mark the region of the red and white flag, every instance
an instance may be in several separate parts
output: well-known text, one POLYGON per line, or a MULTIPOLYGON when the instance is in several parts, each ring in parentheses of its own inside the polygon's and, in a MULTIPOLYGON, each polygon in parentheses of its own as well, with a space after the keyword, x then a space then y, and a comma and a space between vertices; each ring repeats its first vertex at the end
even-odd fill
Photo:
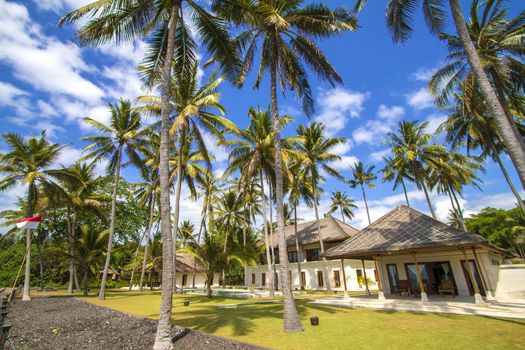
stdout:
POLYGON ((16 221, 16 226, 21 229, 36 229, 39 225, 40 222, 42 218, 42 215, 32 217, 23 219, 17 222, 16 221))

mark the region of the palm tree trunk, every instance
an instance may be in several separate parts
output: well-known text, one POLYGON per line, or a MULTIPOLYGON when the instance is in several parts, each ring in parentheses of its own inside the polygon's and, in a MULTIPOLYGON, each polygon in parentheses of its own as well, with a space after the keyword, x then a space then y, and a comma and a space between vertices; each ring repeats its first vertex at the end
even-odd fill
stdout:
POLYGON ((297 255, 297 268, 300 287, 301 291, 305 289, 305 286, 303 284, 301 270, 301 258, 300 249, 299 242, 297 234, 298 234, 297 225, 297 206, 298 205, 294 204, 294 228, 295 240, 297 255))
POLYGON ((107 277, 111 259, 111 255, 113 246, 113 241, 115 226, 116 207, 117 191, 119 183, 120 177, 120 172, 122 152, 122 145, 119 145, 117 152, 117 159, 115 168, 114 179, 113 191, 112 195, 111 214, 110 228, 109 233, 107 254, 102 277, 100 289, 98 297, 99 300, 105 300, 105 293, 107 277))
POLYGON ((424 192, 428 206, 430 210, 431 214, 433 218, 437 219, 437 217, 431 202, 426 186, 424 182, 422 181, 420 181, 421 186, 424 192))
POLYGON ((319 217, 318 204, 317 183, 316 178, 317 180, 317 175, 313 170, 311 176, 312 174, 313 199, 317 228, 317 233, 319 240, 321 250, 323 266, 327 291, 328 293, 332 293, 331 285, 330 281, 330 277, 328 273, 327 263, 326 259, 324 255, 324 242, 323 238, 321 234, 321 226, 319 217))
POLYGON ((502 162, 498 152, 493 142, 491 140, 490 145, 490 149, 491 147, 493 157, 499 166, 512 192, 517 200, 518 204, 522 210, 525 215, 525 204, 516 188, 515 187, 505 167, 502 162))
POLYGON ((246 210, 246 206, 244 203, 243 208, 243 216, 244 220, 243 225, 242 231, 243 229, 243 247, 244 255, 243 253, 244 267, 244 277, 243 279, 245 287, 247 285, 246 281, 247 275, 247 263, 245 259, 246 257, 245 252, 246 254, 246 243, 247 227, 246 210))
MULTIPOLYGON (((73 252, 75 247, 77 237, 76 236, 76 225, 78 216, 77 211, 73 208, 73 213, 71 231, 72 236, 73 252)), ((81 291, 81 286, 79 282, 77 262, 73 259, 73 264, 72 268, 73 274, 73 278, 74 286, 77 291, 81 291)))
MULTIPOLYGON (((202 232, 204 228, 207 209, 207 200, 205 197, 202 213, 201 223, 200 224, 197 242, 199 246, 201 238, 202 232)), ((197 262, 195 259, 194 261, 192 283, 192 288, 195 288, 196 274, 197 262)))
POLYGON ((365 192, 363 184, 362 183, 360 184, 362 191, 362 193, 364 201, 367 214, 367 218, 368 218, 369 225, 371 224, 371 220, 369 212, 369 210, 368 206, 365 192))
POLYGON ((469 63, 477 83, 484 98, 487 103, 489 110, 495 121, 499 132, 504 142, 510 157, 518 173, 522 185, 525 189, 525 150, 517 136, 514 132, 512 126, 507 117, 488 79, 474 45, 470 37, 462 12, 460 4, 458 0, 449 0, 452 14, 456 27, 458 35, 466 54, 469 63))
MULTIPOLYGON (((174 225, 175 229, 172 233, 173 253, 172 257, 173 263, 173 277, 172 275, 173 282, 174 292, 177 293, 176 280, 176 262, 177 240, 177 236, 180 212, 180 201, 182 184, 183 170, 182 157, 184 150, 186 134, 182 129, 180 135, 180 143, 178 152, 177 165, 177 175, 176 186, 174 216, 173 214, 174 221, 174 225)), ((182 290, 182 283, 181 288, 182 290)))
POLYGON ((267 178, 269 189, 269 207, 270 223, 269 227, 270 235, 270 245, 271 249, 272 267, 274 279, 274 289, 278 291, 278 281, 276 282, 275 276, 277 276, 275 251, 273 237, 274 239, 273 218, 273 205, 272 196, 273 190, 271 181, 269 176, 267 176, 267 178))
POLYGON ((401 178, 401 182, 404 194, 406 201, 408 207, 410 207, 410 205, 407 192, 405 184, 403 178, 401 178))
POLYGON ((84 296, 88 296, 88 272, 89 268, 87 266, 84 270, 83 277, 83 294, 84 296))
POLYGON ((163 243, 163 272, 163 279, 161 297, 161 302, 156 336, 153 348, 156 350, 169 350, 173 349, 171 334, 171 323, 172 303, 173 283, 172 279, 173 257, 171 223, 170 217, 169 180, 169 123, 170 107, 169 103, 170 91, 170 85, 174 50, 177 19, 181 4, 181 0, 175 0, 172 4, 168 33, 166 53, 162 75, 163 83, 162 92, 162 96, 160 160, 159 168, 160 172, 160 203, 161 225, 161 232, 163 243))
POLYGON ((141 271, 141 273, 139 285, 139 291, 142 292, 143 290, 143 283, 145 275, 146 265, 147 261, 147 257, 149 246, 149 242, 151 234, 151 229, 153 225, 154 216, 155 198, 155 192, 156 191, 152 190, 152 196, 149 210, 150 210, 149 214, 150 214, 149 222, 148 224, 146 240, 144 254, 141 271))
POLYGON ((453 188, 449 186, 449 191, 448 189, 449 195, 450 196, 451 194, 451 202, 453 197, 454 200, 453 205, 454 208, 454 201, 456 205, 455 207, 460 218, 460 223, 462 230, 466 232, 467 230, 464 219, 462 210, 459 202, 455 192, 453 188))
POLYGON ((266 214, 267 216, 266 202, 266 198, 264 188, 264 182, 262 172, 262 168, 260 171, 260 181, 262 201, 263 223, 265 240, 266 256, 267 260, 268 278, 269 279, 268 286, 269 294, 270 298, 274 297, 274 291, 273 277, 271 263, 271 259, 268 232, 268 224, 266 214))
MULTIPOLYGON (((24 281, 23 294, 23 301, 31 301, 30 292, 30 275, 31 271, 30 267, 31 249, 31 233, 30 229, 26 229, 26 260, 24 281)), ((34 188, 34 183, 30 183, 28 187, 28 193, 26 213, 26 218, 32 217, 33 213, 33 196, 32 196, 34 188)))
POLYGON ((343 208, 341 204, 340 207, 340 211, 342 218, 343 223, 345 223, 345 219, 344 217, 343 208))
POLYGON ((293 332, 302 331, 303 329, 295 304, 291 287, 288 264, 287 250, 286 241, 284 236, 283 199, 284 195, 283 190, 283 179, 280 131, 280 124, 277 100, 277 59, 278 59, 276 42, 274 37, 270 59, 271 81, 271 109, 274 126, 275 169, 276 185, 275 191, 276 195, 277 227, 277 234, 279 242, 279 249, 280 259, 284 314, 284 332, 293 332))
POLYGON ((66 213, 67 217, 67 228, 68 232, 69 250, 69 276, 68 291, 67 289, 68 294, 72 294, 73 293, 74 273, 74 260, 73 256, 74 250, 74 242, 71 219, 70 207, 68 204, 66 213))
POLYGON ((33 237, 37 251, 38 256, 39 260, 39 265, 40 285, 40 289, 43 291, 45 288, 44 278, 43 275, 43 258, 41 248, 39 243, 35 236, 33 237))

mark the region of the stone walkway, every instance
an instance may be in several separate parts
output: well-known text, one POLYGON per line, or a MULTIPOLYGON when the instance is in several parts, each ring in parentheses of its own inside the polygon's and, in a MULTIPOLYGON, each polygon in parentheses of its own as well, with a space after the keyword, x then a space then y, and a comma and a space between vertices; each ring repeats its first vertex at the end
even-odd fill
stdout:
POLYGON ((481 305, 476 305, 472 298, 448 298, 444 299, 438 298, 434 298, 427 302, 421 302, 420 300, 411 298, 388 298, 384 301, 377 300, 377 297, 371 296, 372 297, 329 298, 313 301, 310 303, 352 308, 369 308, 379 310, 397 311, 420 312, 441 313, 484 316, 506 318, 525 318, 525 300, 502 300, 481 305))

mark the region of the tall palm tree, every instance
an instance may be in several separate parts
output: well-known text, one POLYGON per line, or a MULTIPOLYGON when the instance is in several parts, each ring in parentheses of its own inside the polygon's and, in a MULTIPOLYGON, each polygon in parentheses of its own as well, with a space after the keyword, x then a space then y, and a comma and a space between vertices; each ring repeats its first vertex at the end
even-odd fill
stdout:
POLYGON ((289 202, 293 209, 293 219, 295 243, 297 254, 297 270, 300 281, 301 290, 304 290, 304 286, 301 275, 301 262, 302 258, 299 242, 297 224, 298 224, 297 211, 297 207, 301 201, 304 201, 307 206, 311 208, 313 207, 313 193, 311 181, 307 181, 305 172, 302 168, 302 161, 295 159, 289 166, 289 172, 291 175, 286 183, 286 192, 289 192, 289 202))
POLYGON ((84 297, 88 295, 88 282, 89 274, 94 272, 93 270, 93 264, 95 264, 103 259, 103 249, 107 242, 109 233, 107 229, 103 230, 101 227, 91 223, 92 224, 85 224, 80 226, 80 237, 77 241, 72 252, 73 258, 80 268, 82 277, 83 293, 84 297))
MULTIPOLYGON (((274 275, 272 271, 271 244, 270 246, 268 221, 267 216, 267 199, 266 197, 264 175, 268 179, 274 177, 273 166, 275 154, 273 141, 274 137, 271 114, 269 109, 265 110, 250 108, 247 113, 250 118, 250 125, 245 129, 240 131, 237 138, 233 140, 227 140, 226 145, 231 151, 229 158, 229 165, 224 175, 227 176, 235 171, 240 171, 240 177, 239 181, 245 182, 257 177, 259 179, 259 183, 262 206, 263 224, 264 230, 269 281, 268 286, 270 297, 273 297, 275 288, 274 281, 274 275)), ((291 117, 283 116, 280 121, 282 126, 286 125, 291 121, 291 117)), ((288 157, 288 147, 283 147, 282 152, 285 159, 288 157)), ((286 146, 288 141, 284 140, 286 146)))
MULTIPOLYGON (((173 274, 172 267, 167 266, 173 259, 173 249, 171 239, 170 204, 169 193, 169 136, 171 107, 169 102, 172 70, 179 72, 192 69, 197 59, 197 47, 193 33, 197 33, 209 53, 233 81, 239 70, 239 61, 234 45, 230 40, 226 22, 208 12, 205 8, 190 0, 176 0, 168 2, 151 1, 130 1, 120 4, 113 1, 96 1, 69 13, 60 20, 60 24, 89 20, 77 33, 78 41, 83 45, 98 45, 110 41, 118 42, 139 37, 148 37, 149 47, 144 64, 151 74, 147 74, 145 80, 151 83, 150 77, 161 71, 162 94, 161 115, 160 183, 161 229, 163 237, 163 254, 165 255, 163 273, 169 276, 173 274), (184 15, 187 11, 183 11, 184 4, 191 8, 193 30, 190 29, 184 15)), ((164 278, 161 308, 154 349, 172 349, 171 329, 172 283, 167 282, 169 278, 164 278)))
MULTIPOLYGON (((223 194, 219 201, 217 206, 215 219, 217 223, 216 230, 222 234, 223 244, 223 252, 226 256, 228 251, 228 246, 233 237, 233 233, 240 227, 244 226, 244 222, 246 218, 244 214, 244 209, 242 201, 242 197, 238 195, 236 191, 231 190, 223 194)), ((226 286, 225 274, 223 269, 223 286, 226 286)))
POLYGON ((333 137, 328 138, 324 136, 325 125, 314 122, 307 127, 300 125, 297 130, 299 137, 299 142, 295 144, 296 155, 299 159, 310 182, 313 190, 313 203, 317 226, 317 234, 319 239, 323 262, 327 291, 331 293, 331 285, 326 264, 326 259, 324 256, 324 240, 321 234, 321 228, 318 205, 319 198, 318 191, 319 180, 324 180, 320 173, 322 171, 341 180, 343 179, 339 172, 330 166, 330 163, 341 159, 339 156, 330 152, 338 145, 345 142, 345 139, 333 137))
MULTIPOLYGON (((61 151, 65 146, 49 142, 46 137, 46 133, 42 132, 39 138, 34 136, 26 138, 14 133, 3 134, 2 136, 8 148, 8 152, 0 156, 0 173, 5 175, 0 181, 0 191, 8 190, 18 184, 23 184, 27 186, 27 192, 26 217, 33 217, 35 205, 42 193, 42 191, 48 194, 60 193, 61 189, 53 180, 53 172, 50 168, 57 161, 61 151)), ((23 295, 23 301, 30 301, 30 275, 31 241, 31 232, 27 228, 26 235, 26 262, 23 295)))
POLYGON ((303 110, 310 115, 313 110, 313 100, 307 74, 303 62, 307 64, 320 78, 332 84, 342 81, 340 76, 311 38, 328 38, 357 28, 356 18, 347 10, 340 8, 333 11, 323 4, 311 4, 303 7, 302 1, 242 1, 234 2, 215 0, 211 8, 243 30, 239 37, 239 43, 245 54, 244 61, 239 82, 242 84, 253 65, 253 60, 259 43, 261 48, 260 52, 258 76, 254 86, 258 88, 264 73, 269 71, 271 111, 274 126, 275 168, 275 185, 277 220, 277 235, 279 239, 279 249, 284 302, 284 330, 290 332, 303 330, 293 299, 289 274, 286 245, 284 234, 283 205, 283 163, 281 151, 281 128, 277 97, 278 79, 283 93, 287 88, 295 92, 302 101, 303 110))
POLYGON ((374 172, 375 166, 366 167, 360 160, 358 163, 354 163, 352 170, 352 179, 347 181, 352 188, 360 187, 362 192, 364 202, 367 214, 369 225, 371 224, 371 220, 365 191, 365 185, 370 188, 375 188, 375 185, 371 182, 377 179, 377 177, 374 172))
POLYGON ((390 157, 383 157, 383 161, 386 162, 382 170, 383 176, 382 182, 394 181, 393 190, 396 190, 397 186, 400 184, 402 187, 406 202, 408 207, 410 207, 410 204, 406 187, 405 183, 405 179, 410 179, 409 169, 406 167, 406 163, 399 159, 395 159, 389 156, 390 157))
MULTIPOLYGON (((238 132, 237 127, 222 115, 225 111, 219 100, 219 94, 218 89, 224 77, 218 77, 216 72, 212 73, 205 83, 199 85, 198 67, 196 63, 191 69, 173 75, 169 102, 171 106, 172 114, 170 118, 171 126, 169 132, 178 141, 177 154, 187 154, 193 145, 197 148, 204 162, 211 168, 210 160, 201 130, 202 129, 210 133, 219 140, 224 140, 224 131, 238 132)), ((185 173, 183 157, 177 157, 176 167, 175 206, 173 214, 174 225, 178 225, 182 182, 185 178, 185 173)), ((137 109, 156 115, 162 114, 162 99, 157 96, 142 96, 137 99, 145 104, 137 109)), ((172 271, 173 280, 175 275, 175 256, 173 253, 172 257, 173 265, 172 271)), ((175 250, 176 242, 176 235, 172 243, 175 250)))
POLYGON ((436 214, 432 205, 427 188, 429 177, 428 168, 439 168, 438 162, 440 158, 446 151, 443 146, 432 143, 430 143, 433 139, 432 135, 425 132, 428 122, 424 122, 420 124, 416 121, 401 121, 398 125, 397 132, 391 132, 387 133, 388 139, 387 144, 391 147, 394 158, 394 166, 400 168, 408 168, 418 189, 423 190, 432 216, 436 219, 436 214))
POLYGON ((330 208, 327 214, 331 215, 339 209, 343 223, 345 223, 345 216, 350 220, 355 216, 352 210, 359 208, 354 204, 354 200, 348 197, 344 192, 337 191, 332 194, 331 200, 332 202, 330 208))
POLYGON ((487 115, 486 103, 481 95, 475 91, 472 91, 474 83, 472 79, 468 79, 462 84, 460 92, 455 94, 455 98, 456 105, 449 107, 449 116, 445 122, 439 127, 439 131, 446 131, 446 140, 450 143, 453 148, 460 146, 464 144, 469 154, 478 149, 481 149, 480 158, 490 157, 497 163, 504 177, 524 214, 525 214, 525 204, 513 183, 501 159, 500 154, 506 151, 502 139, 494 126, 494 120, 487 115))
POLYGON ((77 238, 76 233, 77 219, 80 211, 89 211, 101 218, 104 223, 107 223, 107 218, 101 213, 99 209, 106 201, 105 196, 96 193, 97 188, 101 182, 101 178, 96 178, 95 171, 96 162, 87 163, 83 162, 76 162, 71 166, 55 172, 55 176, 60 180, 60 183, 65 192, 61 200, 65 199, 67 211, 67 223, 70 259, 68 293, 72 294, 76 272, 76 267, 73 255, 75 242, 77 238))
MULTIPOLYGON (((449 5, 460 43, 463 48, 474 77, 478 84, 481 94, 486 102, 488 111, 493 118, 496 126, 509 153, 511 159, 517 171, 522 184, 525 189, 525 150, 522 142, 514 130, 512 122, 508 119, 504 109, 488 77, 469 31, 463 15, 459 0, 449 0, 449 5)), ((418 3, 422 5, 425 20, 432 33, 441 33, 445 25, 446 14, 444 8, 444 0, 409 0, 405 1, 388 1, 386 16, 387 26, 391 32, 395 42, 405 42, 413 31, 411 26, 418 3)), ((356 10, 360 10, 368 0, 356 0, 356 10)))
POLYGON ((96 160, 109 159, 109 163, 107 169, 108 173, 113 174, 114 178, 111 207, 111 212, 107 253, 98 298, 100 300, 104 300, 108 270, 110 265, 115 226, 116 214, 117 188, 118 189, 121 168, 126 164, 122 163, 124 151, 129 158, 129 162, 137 165, 141 164, 141 159, 137 151, 145 144, 141 138, 141 114, 131 109, 131 103, 121 99, 117 105, 109 104, 110 115, 109 126, 91 118, 84 118, 84 122, 99 131, 100 135, 83 137, 83 139, 91 142, 83 151, 88 153, 82 159, 88 159, 92 158, 96 160))

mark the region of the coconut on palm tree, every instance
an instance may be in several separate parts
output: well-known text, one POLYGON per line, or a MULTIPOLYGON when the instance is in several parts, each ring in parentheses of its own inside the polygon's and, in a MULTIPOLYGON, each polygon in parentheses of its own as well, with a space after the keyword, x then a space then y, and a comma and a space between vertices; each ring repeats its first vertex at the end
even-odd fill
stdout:
POLYGON ((332 193, 331 202, 330 208, 327 214, 331 215, 337 211, 340 212, 343 223, 345 223, 345 217, 351 220, 355 215, 353 210, 358 208, 354 203, 353 199, 349 198, 345 192, 335 191, 337 192, 332 193))
POLYGON ((358 163, 354 163, 352 170, 352 179, 347 181, 353 189, 359 186, 361 189, 366 211, 369 224, 371 224, 371 219, 367 202, 365 190, 365 185, 369 188, 375 188, 375 185, 371 182, 377 179, 377 177, 374 172, 375 166, 371 166, 367 167, 360 161, 358 163))
MULTIPOLYGON (((504 144, 517 171, 522 184, 525 189, 525 149, 519 135, 515 131, 514 123, 508 117, 482 64, 482 59, 476 49, 477 42, 471 36, 462 12, 460 0, 448 0, 449 5, 459 39, 458 43, 463 49, 462 55, 465 55, 484 101, 504 144)), ((432 33, 441 33, 446 24, 446 13, 444 9, 444 0, 410 0, 406 1, 388 1, 385 20, 395 42, 405 42, 412 32, 412 23, 419 4, 421 3, 425 20, 432 33)), ((359 12, 368 0, 357 0, 355 8, 359 12)), ((501 4, 501 1, 495 1, 489 0, 487 8, 490 8, 492 3, 501 4)), ((521 19, 512 24, 509 29, 520 24, 521 19)), ((519 39, 514 44, 520 46, 519 39)))
MULTIPOLYGON (((54 182, 53 176, 54 172, 50 169, 56 162, 64 146, 49 142, 46 137, 46 133, 43 131, 39 137, 32 136, 28 138, 24 138, 18 134, 10 133, 2 135, 2 136, 9 150, 4 154, 0 155, 0 172, 5 175, 0 181, 0 191, 8 190, 19 184, 23 184, 27 186, 26 209, 25 216, 29 218, 34 215, 35 205, 43 191, 49 195, 62 192, 61 188, 54 182)), ((26 259, 23 295, 23 301, 30 301, 30 275, 31 253, 31 233, 29 229, 26 230, 26 259)))
POLYGON ((88 153, 82 159, 93 159, 97 160, 108 159, 109 161, 107 168, 108 173, 113 174, 114 178, 111 206, 110 222, 108 242, 108 246, 98 299, 104 301, 108 270, 110 265, 114 234, 115 229, 117 193, 120 177, 121 168, 128 163, 122 163, 123 155, 126 154, 129 159, 129 163, 137 164, 141 164, 140 156, 137 152, 140 147, 144 145, 141 135, 142 130, 141 125, 141 114, 131 109, 131 103, 121 99, 117 105, 109 104, 110 118, 108 126, 92 118, 84 118, 85 123, 99 131, 100 135, 83 137, 83 139, 91 142, 83 151, 88 153))

